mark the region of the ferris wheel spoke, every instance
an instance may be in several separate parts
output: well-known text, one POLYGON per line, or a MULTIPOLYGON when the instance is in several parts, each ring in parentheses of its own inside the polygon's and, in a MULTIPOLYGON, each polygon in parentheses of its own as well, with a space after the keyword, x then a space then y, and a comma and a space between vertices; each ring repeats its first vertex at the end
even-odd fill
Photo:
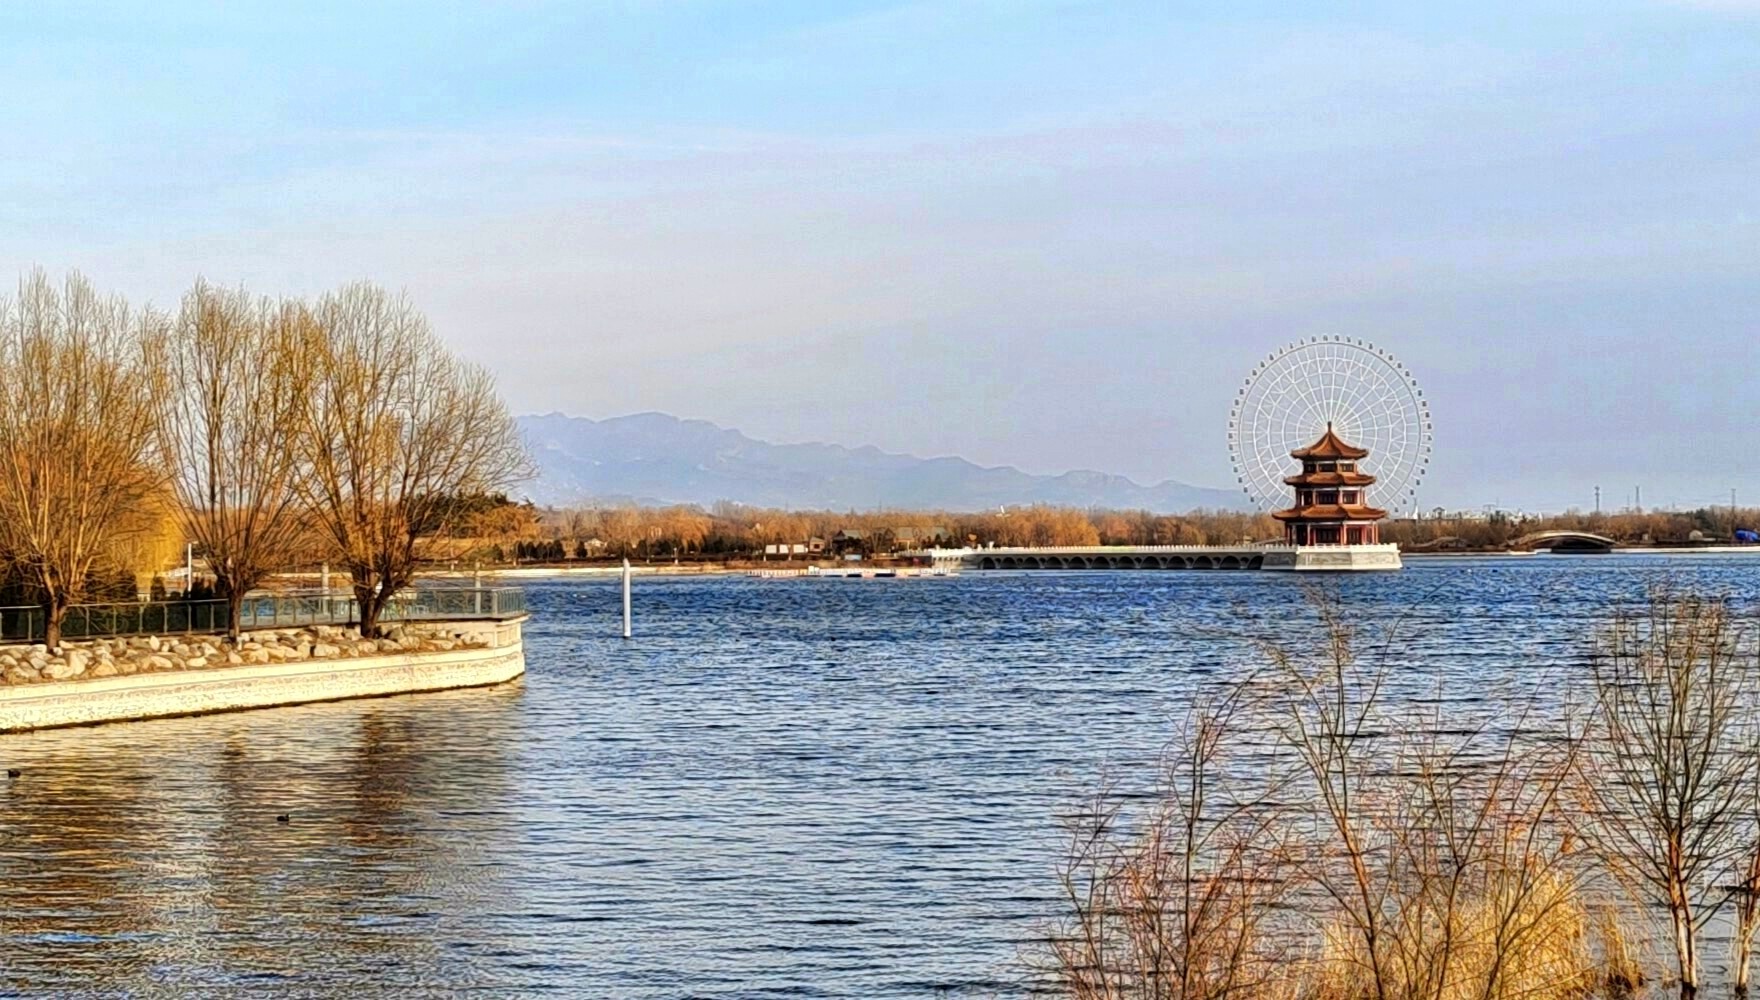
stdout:
POLYGON ((1246 493, 1267 510, 1283 506, 1288 499, 1282 479, 1294 469, 1289 452, 1313 443, 1331 422, 1340 436, 1370 452, 1363 469, 1378 478, 1371 495, 1392 514, 1409 513, 1428 465, 1431 423, 1427 407, 1410 373, 1390 355, 1360 340, 1331 336, 1300 341, 1270 355, 1243 384, 1231 412, 1230 440, 1232 465, 1246 493))

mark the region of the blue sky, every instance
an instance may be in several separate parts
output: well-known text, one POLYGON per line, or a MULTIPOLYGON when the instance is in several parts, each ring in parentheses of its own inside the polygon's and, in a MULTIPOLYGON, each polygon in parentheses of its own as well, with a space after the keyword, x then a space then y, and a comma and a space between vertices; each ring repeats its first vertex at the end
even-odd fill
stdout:
POLYGON ((1729 488, 1759 504, 1760 320, 1760 0, 1499 5, 1068 3, 627 3, 9 4, 0 7, 0 80, 9 153, 0 161, 0 266, 78 269, 133 298, 169 304, 197 274, 267 293, 310 293, 362 275, 411 292, 449 343, 495 369, 515 410, 605 416, 652 409, 711 420, 779 441, 826 440, 1054 471, 1080 467, 1221 486, 1232 480, 1222 431, 1233 389, 1259 356, 1297 337, 1339 333, 1369 338, 1401 356, 1425 385, 1438 430, 1426 502, 1558 509, 1643 488, 1646 504, 1727 502, 1729 488))

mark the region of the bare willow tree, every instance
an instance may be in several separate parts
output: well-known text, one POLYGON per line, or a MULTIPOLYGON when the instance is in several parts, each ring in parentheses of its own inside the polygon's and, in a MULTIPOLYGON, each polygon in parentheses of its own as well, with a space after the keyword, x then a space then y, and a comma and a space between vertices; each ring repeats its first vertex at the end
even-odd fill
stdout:
POLYGON ((487 370, 458 360, 433 334, 422 314, 405 298, 361 282, 329 294, 317 305, 308 358, 312 373, 301 420, 309 467, 300 487, 311 516, 325 534, 337 560, 349 571, 364 635, 378 635, 380 615, 397 592, 413 582, 422 542, 445 531, 472 496, 504 489, 528 474, 529 461, 520 435, 487 370))
POLYGON ((1738 865, 1741 845, 1735 829, 1751 794, 1755 761, 1752 703, 1756 662, 1723 601, 1662 591, 1652 594, 1644 613, 1622 615, 1609 630, 1591 662, 1595 699, 1585 730, 1582 791, 1587 806, 1582 831, 1605 863, 1640 899, 1668 913, 1682 998, 1696 997, 1702 981, 1697 935, 1726 899, 1728 891, 1719 881, 1738 865))
POLYGON ((303 353, 313 342, 311 314, 300 304, 256 300, 241 290, 228 292, 200 281, 184 298, 166 350, 167 394, 160 409, 160 439, 168 461, 185 535, 204 550, 220 595, 227 601, 229 635, 237 641, 244 595, 286 564, 300 529, 296 484, 304 473, 305 448, 300 438, 301 418, 310 370, 303 353))
POLYGON ((58 290, 40 270, 21 280, 16 301, 0 305, 0 368, 7 376, 7 397, 0 407, 0 548, 42 596, 48 646, 59 650, 66 609, 84 596, 89 574, 122 535, 144 524, 135 513, 163 486, 164 474, 154 432, 161 378, 157 347, 164 333, 165 318, 150 312, 134 316, 120 298, 100 295, 82 275, 70 275, 58 290))

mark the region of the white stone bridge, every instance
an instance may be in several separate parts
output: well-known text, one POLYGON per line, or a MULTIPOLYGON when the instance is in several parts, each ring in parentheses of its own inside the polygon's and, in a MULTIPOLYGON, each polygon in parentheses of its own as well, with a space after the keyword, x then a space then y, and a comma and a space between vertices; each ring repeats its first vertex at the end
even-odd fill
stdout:
POLYGON ((1588 532, 1565 530, 1552 530, 1530 534, 1508 543, 1511 550, 1526 550, 1545 549, 1555 552, 1611 552, 1617 544, 1614 539, 1588 532))
POLYGON ((920 550, 905 555, 937 567, 966 570, 1267 570, 1294 571, 1319 570, 1390 570, 1402 567, 1397 545, 1304 546, 1270 543, 1233 546, 1203 546, 1181 545, 1155 546, 1004 547, 920 550))

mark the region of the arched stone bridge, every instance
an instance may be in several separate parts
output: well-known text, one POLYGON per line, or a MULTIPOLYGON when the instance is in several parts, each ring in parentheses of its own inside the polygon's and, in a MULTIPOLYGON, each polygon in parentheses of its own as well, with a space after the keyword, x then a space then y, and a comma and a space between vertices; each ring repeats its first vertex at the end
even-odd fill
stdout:
POLYGON ((1020 551, 998 550, 982 551, 966 556, 965 563, 973 569, 987 570, 1042 569, 1069 570, 1086 570, 1259 569, 1264 568, 1265 555, 1264 551, 1219 549, 1204 551, 1196 550, 1189 552, 1130 550, 1113 552, 1095 551, 1078 551, 1061 552, 1055 549, 1020 551))
POLYGON ((904 554, 920 562, 945 569, 991 570, 1397 570, 1402 565, 1396 545, 1318 546, 1299 547, 1278 543, 1247 543, 1236 546, 1177 545, 931 549, 904 554))
POLYGON ((1508 546, 1513 550, 1525 550, 1544 549, 1555 552, 1610 552, 1618 544, 1612 538, 1586 532, 1563 530, 1555 530, 1534 533, 1515 540, 1508 546))

